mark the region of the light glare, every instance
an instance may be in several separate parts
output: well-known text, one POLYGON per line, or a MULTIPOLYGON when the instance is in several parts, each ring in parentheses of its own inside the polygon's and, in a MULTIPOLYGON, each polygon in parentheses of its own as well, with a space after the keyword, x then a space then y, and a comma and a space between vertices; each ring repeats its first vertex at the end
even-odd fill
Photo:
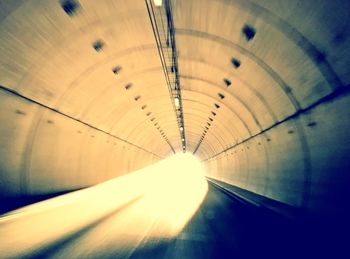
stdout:
MULTIPOLYGON (((64 195, 28 206, 10 213, 0 218, 0 250, 5 257, 22 257, 34 250, 50 245, 54 242, 74 233, 93 223, 98 222, 107 215, 111 214, 106 221, 97 225, 102 227, 95 230, 89 234, 89 249, 100 249, 104 245, 99 241, 113 236, 113 246, 117 249, 125 249, 125 247, 136 247, 141 239, 154 237, 167 238, 177 235, 191 218, 202 202, 207 192, 207 184, 204 174, 202 164, 191 155, 186 153, 176 155, 143 169, 98 185, 93 187, 64 195)), ((66 249, 67 258, 71 257, 75 258, 86 252, 86 245, 83 241, 82 244, 72 244, 72 250, 66 249)))

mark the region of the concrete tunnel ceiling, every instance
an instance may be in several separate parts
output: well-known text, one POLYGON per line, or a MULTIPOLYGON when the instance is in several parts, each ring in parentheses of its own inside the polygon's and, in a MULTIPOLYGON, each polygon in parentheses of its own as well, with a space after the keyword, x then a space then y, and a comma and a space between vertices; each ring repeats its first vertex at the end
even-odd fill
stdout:
POLYGON ((0 137, 1 197, 11 197, 50 193, 86 187, 148 165, 175 153, 185 150, 198 156, 207 167, 209 176, 290 205, 317 211, 323 210, 322 204, 327 204, 327 210, 337 210, 348 177, 345 173, 350 166, 344 154, 350 150, 344 143, 348 143, 349 109, 348 87, 350 79, 348 64, 350 60, 349 1, 330 1, 192 0, 163 1, 162 6, 156 6, 153 1, 85 0, 47 0, 13 1, 1 0, 0 5, 0 97, 1 114, 0 137))

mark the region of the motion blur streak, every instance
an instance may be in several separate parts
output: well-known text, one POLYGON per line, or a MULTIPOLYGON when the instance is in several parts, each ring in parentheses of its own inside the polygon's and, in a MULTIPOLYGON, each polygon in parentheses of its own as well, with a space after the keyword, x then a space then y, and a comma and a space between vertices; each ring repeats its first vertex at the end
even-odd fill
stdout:
POLYGON ((144 239, 156 237, 163 238, 170 238, 179 233, 196 211, 206 195, 208 187, 201 164, 192 155, 184 154, 178 154, 141 170, 109 181, 90 188, 74 192, 22 208, 7 214, 0 218, 0 249, 2 257, 31 256, 38 256, 43 250, 47 253, 55 243, 69 243, 66 247, 66 253, 59 253, 65 258, 82 256, 97 247, 101 249, 104 245, 103 241, 112 237, 114 249, 118 248, 131 251, 144 239), (79 245, 75 246, 73 237, 83 230, 90 230, 97 224, 107 224, 109 228, 101 228, 102 231, 89 235, 88 243, 83 243, 80 250, 79 245), (74 249, 70 251, 72 245, 74 249))

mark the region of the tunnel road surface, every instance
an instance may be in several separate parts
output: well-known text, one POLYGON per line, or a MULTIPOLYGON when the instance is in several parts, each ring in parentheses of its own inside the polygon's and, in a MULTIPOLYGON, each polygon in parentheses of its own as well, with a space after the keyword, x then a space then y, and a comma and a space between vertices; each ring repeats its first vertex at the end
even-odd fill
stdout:
POLYGON ((32 253, 28 258, 182 258, 310 258, 322 252, 322 244, 314 240, 315 236, 302 229, 300 225, 263 208, 250 205, 233 196, 228 195, 212 183, 209 183, 207 195, 197 212, 179 234, 174 237, 166 237, 169 229, 153 217, 141 214, 148 202, 141 199, 90 227, 62 241, 32 253), (144 229, 140 229, 140 221, 142 225, 144 229))

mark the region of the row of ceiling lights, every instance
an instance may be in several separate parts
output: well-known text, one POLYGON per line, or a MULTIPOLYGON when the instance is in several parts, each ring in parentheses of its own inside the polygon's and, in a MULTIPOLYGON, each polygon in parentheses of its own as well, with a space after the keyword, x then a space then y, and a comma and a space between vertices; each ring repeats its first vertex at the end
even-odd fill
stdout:
MULTIPOLYGON (((217 112, 211 111, 211 115, 207 118, 210 120, 206 122, 206 126, 204 128, 200 139, 196 149, 194 152, 194 153, 196 152, 198 148, 201 144, 209 130, 212 125, 212 124, 214 120, 214 118, 217 114, 217 112)), ((218 110, 220 107, 220 105, 216 103, 214 103, 214 107, 218 110)))
MULTIPOLYGON (((252 40, 255 36, 256 32, 255 28, 251 25, 245 24, 241 32, 243 36, 246 40, 248 42, 252 40)), ((195 151, 193 152, 195 153, 204 139, 210 128, 214 120, 212 117, 208 117, 209 121, 205 122, 207 123, 203 130, 201 137, 195 151)), ((238 58, 234 57, 232 57, 230 61, 231 61, 232 66, 236 69, 237 69, 241 66, 241 62, 238 58)), ((223 82, 224 84, 227 88, 231 86, 232 82, 231 80, 227 78, 223 78, 223 82)), ((225 95, 219 91, 218 96, 222 101, 225 97, 225 95)), ((220 105, 216 103, 214 103, 214 107, 219 110, 220 106, 220 105)), ((211 110, 211 115, 216 116, 216 112, 212 111, 211 110)))
MULTIPOLYGON (((61 0, 61 5, 63 9, 69 16, 73 16, 77 11, 80 7, 79 1, 74 0, 61 0)), ((255 37, 256 31, 252 26, 246 24, 242 29, 242 33, 247 41, 251 41, 255 37)), ((92 43, 92 47, 98 52, 102 50, 105 44, 100 38, 92 43)), ((209 129, 208 126, 210 127, 213 120, 213 118, 209 117, 210 122, 207 122, 207 125, 204 130, 199 144, 202 142, 206 134, 209 129)), ((241 66, 241 61, 238 59, 233 57, 231 60, 232 65, 237 69, 241 66)), ((180 109, 180 100, 178 96, 175 96, 174 101, 176 109, 180 109)), ((119 74, 122 68, 119 66, 115 66, 112 70, 114 74, 119 74)), ((223 80, 227 88, 232 84, 231 80, 224 78, 223 80)), ((168 140, 164 132, 158 126, 157 128, 163 136, 167 142, 168 140)), ((128 91, 132 86, 131 82, 124 87, 128 91)), ((218 92, 218 95, 221 100, 225 98, 224 94, 218 92)), ((139 95, 134 97, 134 101, 138 101, 142 97, 139 95)), ((185 149, 185 140, 182 136, 182 141, 183 149, 185 149)), ((156 6, 161 6, 161 1, 155 1, 156 6)), ((180 125, 180 131, 183 133, 184 129, 183 125, 180 125)), ((219 109, 220 108, 219 104, 214 103, 215 108, 219 109)), ((215 112, 211 111, 212 115, 216 116, 215 112)), ((151 118, 152 123, 156 118, 151 118)), ((148 112, 147 115, 148 116, 152 113, 148 112)), ((156 122, 153 126, 157 126, 156 122)))
MULTIPOLYGON (((211 128, 211 123, 215 120, 211 117, 208 117, 209 121, 207 121, 207 124, 204 129, 202 135, 200 139, 199 144, 200 145, 207 133, 209 129, 210 126, 211 128)), ((237 58, 233 58, 232 57, 231 62, 236 69, 240 67, 241 63, 237 58)), ((228 87, 232 84, 230 79, 224 78, 223 80, 226 86, 227 87, 228 87)), ((218 95, 218 96, 222 101, 225 97, 225 95, 224 94, 219 92, 218 95)), ((216 103, 214 103, 214 107, 217 109, 221 108, 220 107, 220 105, 216 103)), ((211 115, 213 115, 214 117, 218 114, 216 112, 212 111, 211 110, 211 115)))
POLYGON ((182 148, 185 153, 186 149, 186 142, 182 104, 180 85, 177 57, 178 52, 176 50, 175 31, 172 14, 172 10, 170 1, 164 1, 163 8, 158 8, 163 5, 161 0, 148 0, 146 4, 149 14, 150 21, 152 26, 158 49, 160 58, 163 68, 172 104, 174 109, 179 130, 182 148), (153 8, 155 5, 157 8, 153 8))
MULTIPOLYGON (((247 42, 252 41, 256 34, 256 29, 252 26, 248 24, 245 24, 242 29, 241 32, 243 36, 247 42)), ((237 69, 241 66, 241 62, 238 58, 234 57, 231 58, 231 63, 234 68, 237 69)), ((224 78, 223 80, 226 87, 230 87, 232 83, 230 79, 224 78)))
MULTIPOLYGON (((96 40, 92 45, 94 49, 98 52, 102 50, 102 49, 105 44, 102 40, 96 40)), ((165 141, 169 143, 169 141, 165 133, 158 124, 158 122, 156 122, 153 124, 159 132, 161 136, 165 139, 165 141)), ((116 75, 117 75, 121 72, 122 68, 121 66, 114 66, 116 67, 112 68, 112 72, 116 75)), ((133 84, 131 83, 129 83, 124 86, 125 90, 130 90, 133 86, 133 84)), ((141 95, 137 95, 133 97, 135 101, 139 101, 141 99, 141 95)), ((151 117, 149 121, 153 122, 157 119, 155 117, 151 117)), ((147 107, 147 105, 144 105, 140 108, 144 111, 147 107)), ((150 111, 146 113, 146 116, 150 116, 152 114, 150 111)))
MULTIPOLYGON (((152 116, 150 119, 150 120, 153 124, 153 122, 155 123, 153 125, 158 128, 156 128, 159 132, 161 136, 165 139, 165 141, 169 143, 169 141, 165 133, 161 128, 162 127, 158 126, 158 122, 154 121, 157 119, 156 118, 152 116)), ((122 67, 118 66, 112 69, 112 70, 114 74, 119 74, 120 70, 121 72, 121 68, 122 67)), ((132 83, 129 83, 124 86, 125 90, 129 90, 131 89, 133 85, 132 83)), ((141 95, 136 95, 134 98, 135 101, 139 101, 141 99, 141 95)), ((147 117, 151 116, 152 112, 150 111, 145 111, 147 117)), ((145 104, 141 106, 141 110, 146 110, 147 106, 146 104, 145 104)))
MULTIPOLYGON (((69 16, 73 16, 77 12, 80 7, 80 3, 78 1, 74 0, 62 0, 61 3, 62 8, 69 16)), ((104 41, 100 39, 98 39, 92 43, 92 46, 95 51, 98 52, 102 51, 105 45, 104 41)), ((158 124, 158 122, 156 122, 152 125, 154 125, 161 135, 165 140, 165 141, 169 143, 169 141, 165 133, 158 124)), ((112 68, 112 72, 116 75, 117 75, 121 72, 122 68, 121 66, 116 66, 112 68)), ((131 89, 133 85, 132 83, 129 83, 124 86, 125 90, 129 90, 131 89)), ((134 97, 134 101, 139 101, 141 98, 140 94, 134 97)), ((151 117, 149 121, 153 122, 156 120, 155 117, 151 117)), ((140 109, 145 110, 147 106, 147 105, 143 105, 140 109)), ((147 112, 146 115, 149 116, 151 115, 151 112, 147 112)))
MULTIPOLYGON (((256 31, 251 25, 246 24, 242 29, 242 34, 248 42, 252 40, 255 37, 256 31)), ((208 117, 209 120, 205 126, 198 144, 197 146, 197 150, 198 148, 204 139, 210 128, 214 120, 212 117, 208 117)), ((234 68, 237 69, 241 66, 241 62, 238 58, 234 57, 231 58, 231 63, 234 68)), ((230 87, 232 83, 230 79, 224 77, 223 81, 226 87, 230 87)), ((222 101, 225 97, 225 94, 219 92, 218 96, 222 101)), ((220 106, 221 105, 214 103, 214 107, 219 110, 220 106)), ((211 110, 211 115, 216 116, 216 112, 212 111, 211 110)))
MULTIPOLYGON (((181 132, 181 136, 182 136, 181 138, 183 150, 185 150, 185 137, 184 139, 183 134, 184 128, 182 124, 180 124, 180 128, 179 128, 181 132)), ((175 108, 178 110, 180 109, 180 99, 177 95, 174 99, 175 108)))

